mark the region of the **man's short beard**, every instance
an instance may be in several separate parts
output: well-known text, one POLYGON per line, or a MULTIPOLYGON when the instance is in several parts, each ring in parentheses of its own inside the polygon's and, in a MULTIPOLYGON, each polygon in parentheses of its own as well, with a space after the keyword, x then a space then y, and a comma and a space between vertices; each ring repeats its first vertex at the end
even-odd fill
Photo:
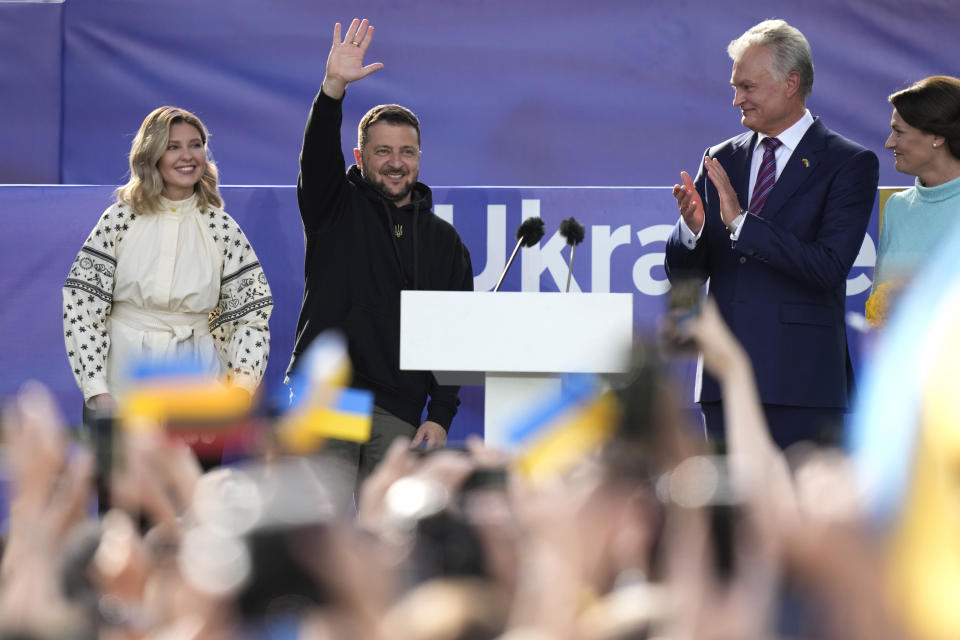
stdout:
POLYGON ((416 183, 417 178, 415 175, 413 180, 409 184, 407 188, 398 193, 392 193, 388 191, 384 182, 379 182, 371 177, 365 170, 361 170, 361 175, 367 183, 377 191, 382 197, 391 202, 395 203, 406 198, 407 196, 412 194, 413 189, 416 183))
POLYGON ((368 181, 381 196, 387 200, 395 203, 405 199, 408 195, 412 194, 413 188, 415 183, 411 183, 406 189, 398 193, 392 193, 386 189, 384 184, 371 181, 368 181))

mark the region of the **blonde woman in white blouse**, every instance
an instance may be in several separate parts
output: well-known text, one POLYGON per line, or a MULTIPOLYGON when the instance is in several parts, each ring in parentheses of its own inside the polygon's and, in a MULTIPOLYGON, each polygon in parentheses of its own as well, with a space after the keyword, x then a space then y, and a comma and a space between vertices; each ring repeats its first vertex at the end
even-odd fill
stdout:
POLYGON ((87 409, 111 409, 128 383, 130 366, 139 359, 197 358, 209 371, 221 374, 227 383, 253 393, 261 380, 267 363, 272 299, 267 280, 252 247, 235 221, 222 209, 223 203, 218 191, 218 172, 207 152, 207 130, 195 114, 165 105, 147 115, 132 144, 130 155, 130 180, 116 191, 117 200, 103 214, 74 261, 63 289, 63 315, 66 351, 87 409))

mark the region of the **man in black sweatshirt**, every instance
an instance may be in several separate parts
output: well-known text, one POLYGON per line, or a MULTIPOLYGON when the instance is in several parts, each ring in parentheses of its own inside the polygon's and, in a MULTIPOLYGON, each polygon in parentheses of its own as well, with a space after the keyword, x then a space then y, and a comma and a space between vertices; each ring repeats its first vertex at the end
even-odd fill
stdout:
POLYGON ((353 368, 353 386, 370 390, 376 397, 371 441, 361 446, 336 441, 327 447, 364 478, 374 468, 396 436, 409 436, 414 446, 439 447, 446 443, 446 434, 459 403, 458 387, 438 385, 432 372, 399 370, 400 290, 473 290, 473 274, 469 253, 453 226, 433 214, 430 188, 418 181, 420 149, 420 123, 411 111, 398 105, 380 105, 370 110, 360 122, 355 162, 346 172, 341 143, 342 102, 347 85, 384 67, 380 62, 363 66, 363 58, 375 30, 367 21, 353 20, 342 41, 337 23, 322 85, 312 107, 305 130, 298 184, 298 200, 305 233, 305 291, 289 373, 296 375, 297 360, 317 335, 332 328, 346 335, 353 368), (427 403, 426 421, 420 421, 427 403))

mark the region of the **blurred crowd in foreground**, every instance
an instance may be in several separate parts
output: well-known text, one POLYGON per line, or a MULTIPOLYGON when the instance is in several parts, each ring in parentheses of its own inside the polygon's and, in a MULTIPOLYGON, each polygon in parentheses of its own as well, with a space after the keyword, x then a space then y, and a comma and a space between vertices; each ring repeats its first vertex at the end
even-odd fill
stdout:
POLYGON ((85 445, 64 425, 51 395, 38 383, 27 383, 2 414, 10 515, 0 583, 0 624, 5 638, 389 638, 418 640, 520 638, 622 639, 643 638, 944 638, 959 637, 957 450, 955 405, 935 397, 912 419, 918 443, 900 452, 902 485, 895 506, 879 510, 855 471, 857 458, 837 450, 801 446, 782 452, 772 442, 757 400, 751 364, 709 300, 698 317, 667 329, 667 341, 694 340, 707 368, 722 383, 729 426, 726 457, 715 456, 688 422, 654 343, 638 348, 628 382, 614 389, 582 385, 561 415, 511 451, 490 450, 479 440, 426 453, 398 440, 359 492, 355 514, 335 510, 325 485, 322 438, 314 452, 294 453, 293 440, 278 437, 289 417, 270 418, 272 428, 249 430, 246 453, 229 464, 201 464, 204 451, 195 437, 150 422, 148 410, 115 430, 109 452, 85 445))

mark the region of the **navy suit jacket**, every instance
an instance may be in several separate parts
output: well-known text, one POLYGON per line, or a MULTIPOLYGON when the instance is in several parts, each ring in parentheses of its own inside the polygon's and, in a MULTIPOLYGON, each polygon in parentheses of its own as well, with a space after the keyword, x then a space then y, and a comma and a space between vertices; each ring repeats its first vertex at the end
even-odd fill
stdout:
MULTIPOLYGON (((853 384, 845 327, 846 278, 861 247, 877 193, 879 163, 874 153, 828 129, 816 118, 791 155, 759 215, 749 214, 737 242, 732 241, 721 217, 718 192, 707 177, 701 161, 695 185, 705 205, 705 226, 694 250, 680 243, 679 222, 668 240, 665 257, 666 272, 671 282, 682 277, 710 278, 709 290, 725 319, 752 359, 762 403, 827 408, 847 408, 853 384)), ((708 149, 705 154, 718 159, 727 173, 744 209, 748 208, 751 159, 758 135, 750 131, 708 149)), ((719 387, 711 376, 703 375, 699 401, 713 402, 721 399, 719 387)))

